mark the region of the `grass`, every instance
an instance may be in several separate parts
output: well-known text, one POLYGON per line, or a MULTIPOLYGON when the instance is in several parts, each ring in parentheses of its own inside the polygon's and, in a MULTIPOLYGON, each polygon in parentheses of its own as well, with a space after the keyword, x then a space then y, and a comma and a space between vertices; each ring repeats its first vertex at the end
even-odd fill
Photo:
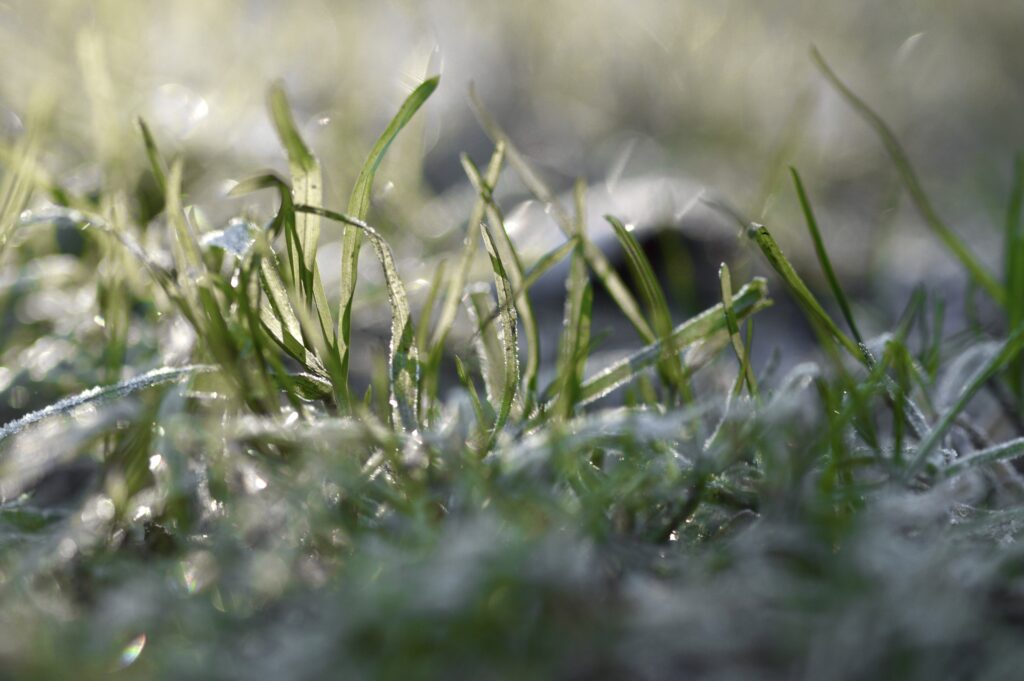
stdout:
POLYGON ((963 266, 964 276, 1002 305, 1003 329, 989 336, 975 326, 944 334, 943 313, 916 294, 889 331, 868 337, 834 268, 805 181, 792 169, 795 193, 845 332, 766 226, 740 219, 752 250, 760 254, 815 333, 818 356, 781 375, 753 361, 760 320, 775 314, 765 278, 734 284, 728 263, 719 267, 720 302, 689 318, 678 318, 626 216, 607 215, 630 275, 623 278, 585 230, 586 182, 577 181, 569 211, 477 98, 474 107, 495 148, 486 168, 461 158, 475 198, 461 249, 437 266, 424 303, 405 286, 402 234, 374 227, 373 183, 389 146, 438 86, 436 77, 417 86, 372 148, 343 211, 326 205, 321 164, 297 128, 282 84, 272 86, 267 104, 291 177, 259 173, 235 186, 233 196, 270 191, 277 202, 265 225, 248 212, 215 230, 188 198, 194 188, 185 158, 167 158, 144 120, 137 149, 144 179, 78 193, 38 167, 46 139, 31 132, 4 151, 0 198, 4 310, 2 394, 11 417, 0 433, 0 666, 10 678, 607 678, 1006 678, 1019 667, 1024 485, 1012 462, 1024 452, 1022 381, 1021 161, 1007 205, 1005 276, 990 275, 938 216, 891 129, 814 54, 826 77, 877 132, 925 221, 963 266), (531 263, 509 237, 497 188, 507 163, 565 236, 565 242, 531 263), (386 297, 390 324, 362 379, 351 373, 364 292, 386 297), (559 333, 541 333, 535 284, 568 259, 559 333), (599 299, 636 331, 635 348, 617 361, 602 359, 599 299), (90 289, 97 295, 48 316, 8 313, 39 306, 38 290, 63 301, 90 289), (342 226, 340 272, 321 272, 320 240, 335 225, 342 226), (379 283, 358 280, 361 242, 368 241, 382 273, 379 283), (342 282, 337 300, 325 292, 326 274, 342 282))

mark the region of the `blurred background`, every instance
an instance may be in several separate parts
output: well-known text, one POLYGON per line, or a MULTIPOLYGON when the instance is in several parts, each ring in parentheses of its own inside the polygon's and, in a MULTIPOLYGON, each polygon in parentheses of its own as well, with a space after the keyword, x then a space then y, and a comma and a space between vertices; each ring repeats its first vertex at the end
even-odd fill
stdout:
MULTIPOLYGON (((80 189, 141 181, 146 163, 134 119, 148 119, 165 153, 187 158, 186 189, 214 225, 243 210, 270 210, 223 198, 232 183, 268 166, 285 172, 285 158, 264 111, 268 84, 283 79, 304 134, 324 164, 327 206, 342 207, 366 152, 405 96, 427 75, 441 73, 441 87, 389 154, 376 183, 374 218, 396 242, 414 296, 433 266, 432 254, 450 254, 460 241, 472 196, 458 161, 460 151, 483 163, 492 148, 466 101, 469 83, 553 187, 566 190, 578 175, 587 178, 594 193, 611 193, 637 177, 641 191, 610 205, 625 221, 645 221, 652 202, 669 201, 668 212, 678 218, 704 189, 725 197, 748 217, 766 223, 795 261, 814 263, 786 168, 791 163, 802 171, 841 278, 860 300, 880 299, 899 309, 915 282, 962 276, 904 198, 896 173, 874 134, 829 87, 808 57, 815 44, 842 78, 884 116, 904 143, 939 211, 994 268, 1000 263, 999 247, 1013 152, 1023 147, 1024 3, 996 0, 954 3, 931 0, 784 1, 726 0, 715 2, 649 0, 566 2, 399 1, 360 2, 235 0, 107 1, 0 1, 0 134, 16 138, 36 101, 52 104, 45 159, 48 170, 80 189), (666 186, 688 188, 672 197, 666 186)), ((526 194, 506 175, 503 186, 511 216, 530 223, 520 243, 530 246, 530 234, 554 232, 546 218, 515 209, 526 194)), ((336 258, 337 229, 326 227, 322 259, 336 258)), ((811 263, 805 276, 816 281, 818 269, 811 263)))

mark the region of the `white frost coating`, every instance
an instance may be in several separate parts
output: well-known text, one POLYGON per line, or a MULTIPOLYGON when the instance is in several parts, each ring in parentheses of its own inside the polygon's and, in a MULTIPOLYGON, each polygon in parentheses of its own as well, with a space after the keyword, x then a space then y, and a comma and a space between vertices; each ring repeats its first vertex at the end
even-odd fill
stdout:
POLYGON ((0 430, 0 442, 30 426, 53 416, 64 415, 81 406, 94 402, 122 397, 146 388, 165 383, 178 381, 194 374, 211 372, 216 368, 211 365, 190 365, 182 367, 163 367, 110 386, 98 386, 68 397, 41 409, 25 415, 4 425, 0 430))

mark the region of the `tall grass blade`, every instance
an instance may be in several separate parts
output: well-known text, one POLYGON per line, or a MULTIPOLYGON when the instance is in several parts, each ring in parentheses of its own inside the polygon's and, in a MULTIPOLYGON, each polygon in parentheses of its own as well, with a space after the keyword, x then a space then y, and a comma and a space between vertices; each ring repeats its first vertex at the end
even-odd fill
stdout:
MULTIPOLYGON (((350 216, 361 221, 367 219, 371 201, 374 177, 389 147, 400 132, 439 85, 439 77, 433 77, 420 84, 406 99, 395 116, 374 145, 360 172, 349 199, 347 211, 350 216)), ((338 336, 338 346, 343 380, 347 382, 352 305, 357 280, 359 249, 364 231, 346 223, 342 240, 341 283, 338 336)))
POLYGON ((493 299, 489 286, 479 283, 468 288, 465 297, 465 305, 470 318, 477 326, 478 332, 474 334, 473 341, 484 383, 486 399, 490 405, 498 405, 505 390, 504 372, 505 364, 503 343, 496 328, 481 329, 480 324, 484 314, 491 308, 493 299))
POLYGON ((824 76, 847 102, 868 124, 876 132, 897 169, 899 175, 922 219, 966 269, 972 280, 984 290, 999 305, 1004 307, 1008 304, 1005 292, 985 266, 979 261, 956 233, 942 220, 922 186, 905 151, 893 132, 881 117, 837 76, 816 48, 811 48, 812 59, 824 76))
POLYGON ((849 303, 834 271, 823 242, 819 227, 799 173, 793 166, 789 168, 808 229, 811 235, 817 257, 847 324, 858 345, 863 346, 864 342, 853 316, 849 303))

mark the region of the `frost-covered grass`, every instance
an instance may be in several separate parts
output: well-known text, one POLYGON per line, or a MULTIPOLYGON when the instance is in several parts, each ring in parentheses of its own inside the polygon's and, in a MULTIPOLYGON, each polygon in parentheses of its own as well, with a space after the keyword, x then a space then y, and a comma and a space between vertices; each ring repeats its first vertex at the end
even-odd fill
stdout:
POLYGON ((485 166, 461 159, 477 198, 466 222, 464 245, 437 262, 433 278, 413 296, 395 249, 417 249, 399 230, 374 228, 373 180, 387 149, 437 88, 437 78, 420 83, 370 149, 345 207, 325 205, 321 164, 295 125, 283 84, 271 87, 267 107, 291 174, 256 172, 230 189, 233 196, 268 195, 223 224, 212 224, 188 196, 199 191, 183 158, 168 158, 143 120, 134 148, 148 160, 145 174, 109 173, 87 192, 46 173, 45 115, 27 119, 24 134, 3 147, 0 198, 3 426, 0 443, 0 667, 5 678, 456 678, 993 678, 1011 678, 1022 665, 1024 486, 1012 462, 1024 449, 1024 326, 1024 164, 1019 163, 1007 210, 1004 272, 991 272, 936 211, 906 153, 882 120, 816 56, 826 77, 879 134, 915 207, 1001 317, 995 331, 966 320, 951 336, 927 288, 911 297, 899 321, 885 334, 865 338, 833 266, 807 188, 795 168, 791 178, 832 300, 811 289, 766 228, 719 202, 744 228, 739 236, 778 274, 776 296, 799 304, 817 338, 818 357, 785 374, 751 363, 759 320, 774 313, 764 278, 734 283, 728 265, 720 268, 721 302, 688 319, 678 319, 626 216, 608 216, 627 265, 619 272, 586 233, 584 181, 564 206, 479 100, 474 104, 494 150, 485 166), (520 178, 565 242, 536 261, 522 256, 509 238, 495 187, 508 172, 520 178), (564 315, 558 334, 541 333, 530 292, 537 279, 566 263, 564 315), (621 313, 616 334, 635 334, 635 351, 617 362, 599 363, 595 351, 607 329, 594 328, 595 289, 621 313), (365 331, 358 319, 387 307, 383 337, 365 331), (332 258, 317 258, 323 230, 343 234, 332 258), (380 274, 365 281, 359 258, 374 258, 380 274), (557 341, 556 362, 545 365, 540 344, 557 341))

